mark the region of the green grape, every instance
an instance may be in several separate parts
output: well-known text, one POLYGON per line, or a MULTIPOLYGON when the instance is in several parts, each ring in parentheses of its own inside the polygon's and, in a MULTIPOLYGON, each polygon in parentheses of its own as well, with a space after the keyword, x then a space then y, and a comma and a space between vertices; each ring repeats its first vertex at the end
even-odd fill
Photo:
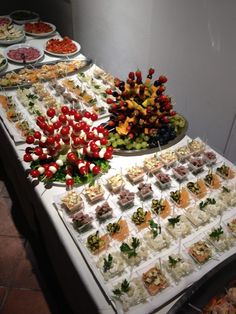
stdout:
POLYGON ((130 143, 126 145, 126 149, 131 150, 132 148, 132 144, 130 143))
POLYGON ((137 143, 135 146, 135 147, 137 150, 141 149, 142 145, 141 143, 137 143))
POLYGON ((129 138, 126 138, 122 141, 124 141, 124 145, 125 145, 129 144, 130 140, 129 138))
POLYGON ((142 148, 147 148, 148 144, 147 142, 142 142, 142 148))
POLYGON ((109 142, 110 143, 114 142, 116 139, 114 137, 110 137, 109 142))
POLYGON ((149 140, 149 136, 145 135, 144 138, 145 141, 148 141, 149 140))
POLYGON ((116 148, 117 146, 117 142, 113 142, 112 145, 113 148, 116 148))
POLYGON ((115 133, 114 137, 117 139, 121 138, 119 137, 121 136, 117 133, 115 133))
POLYGON ((143 141, 142 138, 138 137, 137 139, 136 137, 136 142, 139 143, 141 143, 143 141))
POLYGON ((124 141, 122 139, 118 139, 117 141, 117 145, 120 146, 124 144, 124 141))

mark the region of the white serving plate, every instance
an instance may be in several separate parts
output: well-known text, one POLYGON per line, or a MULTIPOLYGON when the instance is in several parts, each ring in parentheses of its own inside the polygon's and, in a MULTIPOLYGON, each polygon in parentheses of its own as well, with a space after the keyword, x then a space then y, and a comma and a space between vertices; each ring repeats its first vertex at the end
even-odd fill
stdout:
MULTIPOLYGON (((43 23, 48 25, 52 27, 52 30, 48 32, 44 33, 35 33, 29 32, 25 30, 25 33, 28 35, 39 38, 44 37, 50 36, 51 35, 55 32, 56 28, 56 26, 55 25, 48 22, 40 21, 43 23)), ((33 24, 36 22, 31 22, 29 23, 33 24)))
POLYGON ((8 56, 9 51, 11 50, 15 50, 21 48, 33 48, 38 50, 40 54, 37 58, 30 60, 26 60, 25 63, 33 63, 37 61, 42 58, 44 54, 43 50, 35 46, 28 44, 15 44, 17 45, 12 45, 6 48, 5 51, 5 57, 9 60, 16 63, 23 64, 24 64, 24 61, 22 60, 17 60, 12 58, 8 56))
POLYGON ((0 44, 6 45, 10 45, 18 43, 24 40, 25 38, 25 33, 23 29, 22 30, 22 26, 17 25, 13 26, 17 29, 21 30, 22 34, 21 36, 15 38, 9 39, 0 39, 0 44))
MULTIPOLYGON (((47 42, 45 43, 44 50, 47 54, 49 54, 53 56, 60 57, 67 57, 72 56, 76 54, 80 51, 81 47, 80 44, 75 41, 71 41, 76 45, 77 49, 77 50, 73 52, 69 53, 61 54, 63 53, 59 54, 61 53, 56 53, 49 51, 46 49, 47 43, 47 42)), ((57 39, 56 37, 55 39, 57 39)))

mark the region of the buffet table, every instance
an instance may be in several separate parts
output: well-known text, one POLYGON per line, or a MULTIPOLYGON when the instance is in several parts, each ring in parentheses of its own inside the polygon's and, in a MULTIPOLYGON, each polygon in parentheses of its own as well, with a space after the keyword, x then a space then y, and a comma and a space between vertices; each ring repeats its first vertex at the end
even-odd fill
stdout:
MULTIPOLYGON (((61 205, 61 200, 66 191, 65 185, 59 184, 46 185, 41 182, 37 182, 27 177, 28 164, 22 161, 27 144, 14 141, 14 135, 3 112, 1 112, 0 129, 0 135, 2 146, 0 154, 2 162, 19 198, 24 215, 32 231, 43 243, 47 251, 61 287, 74 313, 123 313, 121 303, 112 295, 112 291, 116 288, 120 281, 125 279, 142 278, 142 274, 156 265, 162 270, 169 255, 177 252, 187 256, 188 248, 196 241, 206 237, 211 229, 221 224, 227 229, 227 224, 235 215, 235 204, 211 216, 206 224, 196 226, 188 221, 189 233, 179 236, 174 236, 166 249, 159 252, 150 250, 139 265, 127 266, 122 275, 110 280, 104 280, 102 273, 97 267, 98 257, 91 254, 86 245, 86 240, 91 230, 85 233, 76 231, 69 217, 61 205)), ((143 286, 142 289, 144 296, 138 300, 137 304, 127 309, 129 314, 134 313, 138 314, 149 313, 166 313, 171 304, 184 290, 225 259, 236 252, 235 239, 232 238, 232 242, 227 250, 218 253, 216 249, 207 263, 201 265, 192 261, 193 268, 180 280, 174 280, 168 273, 166 287, 155 296, 149 296, 143 286)), ((118 172, 125 177, 127 169, 133 166, 141 166, 147 157, 159 155, 166 151, 159 148, 156 153, 134 156, 135 155, 125 156, 114 155, 110 163, 110 171, 99 179, 99 183, 105 188, 105 199, 110 201, 113 207, 116 218, 122 217, 132 226, 130 232, 133 237, 140 237, 141 241, 145 233, 132 225, 132 217, 130 208, 122 212, 117 204, 117 195, 110 193, 107 187, 107 180, 118 172)), ((201 172, 194 173, 190 172, 187 180, 180 183, 172 178, 172 171, 169 165, 163 169, 171 176, 171 187, 163 190, 155 183, 155 176, 151 176, 146 172, 144 181, 152 184, 155 198, 169 198, 170 191, 179 190, 189 181, 195 181, 206 175, 210 170, 215 171, 217 167, 225 163, 235 172, 235 166, 215 151, 217 163, 203 168, 201 172)), ((184 209, 172 204, 170 216, 174 217, 187 214, 184 209)), ((189 144, 192 140, 187 135, 180 141, 171 147, 172 151, 189 144)), ((150 200, 141 200, 137 197, 134 205, 135 209, 141 206, 147 211, 150 207, 150 200)), ((220 179, 222 186, 231 187, 235 192, 235 177, 231 180, 220 179)), ((26 40, 42 47, 47 39, 33 39, 27 35, 26 40)), ((137 185, 131 183, 125 178, 129 191, 137 193, 137 185)), ((99 228, 104 232, 105 224, 99 224, 96 220, 93 225, 93 231, 99 228)), ((86 210, 89 214, 95 207, 84 200, 86 210)), ((219 191, 208 189, 207 197, 215 197, 219 191)), ((159 218, 157 223, 167 226, 167 218, 159 218)), ((15 95, 15 90, 6 91, 2 90, 5 95, 15 95)), ((83 197, 84 190, 83 186, 75 189, 83 197)), ((57 59, 46 55, 43 61, 51 61, 57 59)), ((191 205, 195 207, 198 201, 192 196, 191 205)), ((118 247, 117 242, 112 242, 111 247, 115 251, 118 247)), ((15 65, 9 63, 8 70, 17 69, 15 65)), ((204 149, 214 151, 207 144, 204 149)), ((96 123, 107 120, 105 117, 96 123)), ((75 58, 84 58, 81 54, 75 58)))

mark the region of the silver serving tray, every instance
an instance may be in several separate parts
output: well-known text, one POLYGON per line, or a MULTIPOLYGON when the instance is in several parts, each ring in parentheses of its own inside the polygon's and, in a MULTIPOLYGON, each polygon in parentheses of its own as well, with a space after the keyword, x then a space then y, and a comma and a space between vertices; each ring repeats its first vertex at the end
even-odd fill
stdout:
MULTIPOLYGON (((143 149, 137 150, 130 150, 114 149, 113 151, 113 155, 124 156, 138 156, 155 153, 160 151, 160 149, 157 145, 157 147, 143 149)), ((170 141, 166 144, 161 146, 162 151, 163 150, 169 148, 174 145, 176 144, 184 138, 187 132, 188 128, 188 123, 186 119, 184 117, 185 121, 185 125, 182 130, 176 137, 176 138, 170 141)))
MULTIPOLYGON (((58 63, 65 62, 79 61, 75 59, 62 60, 60 59, 61 60, 56 60, 45 62, 36 63, 33 65, 28 65, 24 67, 21 67, 14 70, 8 71, 0 75, 0 79, 7 75, 8 74, 14 73, 18 74, 21 70, 26 68, 30 69, 35 68, 40 68, 44 65, 54 65, 58 63)), ((85 61, 85 65, 74 71, 67 74, 69 75, 66 76, 70 76, 81 71, 85 71, 93 64, 92 59, 84 58, 86 59, 82 59, 85 61)), ((1 86, 0 84, 0 91, 1 89, 5 90, 9 90, 22 87, 28 87, 32 85, 32 83, 30 82, 23 82, 20 84, 13 85, 7 86, 1 86)), ((49 79, 45 79, 41 81, 39 79, 39 82, 46 82, 51 80, 49 79)), ((62 77, 60 77, 56 79, 60 79, 62 77)))

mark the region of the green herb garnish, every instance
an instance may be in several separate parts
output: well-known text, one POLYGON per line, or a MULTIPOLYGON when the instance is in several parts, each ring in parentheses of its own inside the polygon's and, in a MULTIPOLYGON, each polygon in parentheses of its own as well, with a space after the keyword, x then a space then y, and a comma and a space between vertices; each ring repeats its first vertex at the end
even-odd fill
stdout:
POLYGON ((228 188, 224 186, 222 186, 222 189, 223 193, 230 193, 231 190, 228 188))
POLYGON ((125 279, 121 284, 121 288, 120 289, 118 288, 112 291, 114 295, 119 297, 123 294, 128 292, 130 288, 130 286, 129 282, 125 279))
POLYGON ((213 230, 209 235, 210 237, 217 241, 219 241, 220 237, 224 232, 221 226, 220 227, 213 230))
POLYGON ((156 238, 158 234, 161 234, 161 228, 160 224, 155 223, 153 219, 151 219, 150 221, 149 219, 149 224, 151 232, 152 232, 153 238, 156 238))
POLYGON ((180 220, 181 215, 179 215, 173 218, 169 218, 168 220, 170 225, 172 225, 173 229, 175 227, 175 223, 176 225, 180 220))
POLYGON ((216 204, 216 200, 213 198, 207 198, 206 201, 201 201, 199 204, 200 211, 201 210, 203 210, 206 206, 210 204, 211 205, 212 205, 216 204))
POLYGON ((113 258, 111 254, 108 254, 108 258, 106 258, 108 259, 104 258, 103 271, 106 272, 112 267, 113 258))
POLYGON ((176 259, 170 256, 169 257, 168 261, 170 266, 171 267, 173 267, 180 261, 182 260, 179 258, 176 259))
POLYGON ((128 255, 128 259, 129 258, 137 256, 137 254, 136 249, 140 246, 140 242, 138 238, 132 237, 132 242, 130 247, 127 243, 123 242, 121 246, 120 247, 121 252, 128 255))
POLYGON ((36 95, 32 94, 28 94, 27 97, 28 98, 33 100, 38 98, 36 95))

